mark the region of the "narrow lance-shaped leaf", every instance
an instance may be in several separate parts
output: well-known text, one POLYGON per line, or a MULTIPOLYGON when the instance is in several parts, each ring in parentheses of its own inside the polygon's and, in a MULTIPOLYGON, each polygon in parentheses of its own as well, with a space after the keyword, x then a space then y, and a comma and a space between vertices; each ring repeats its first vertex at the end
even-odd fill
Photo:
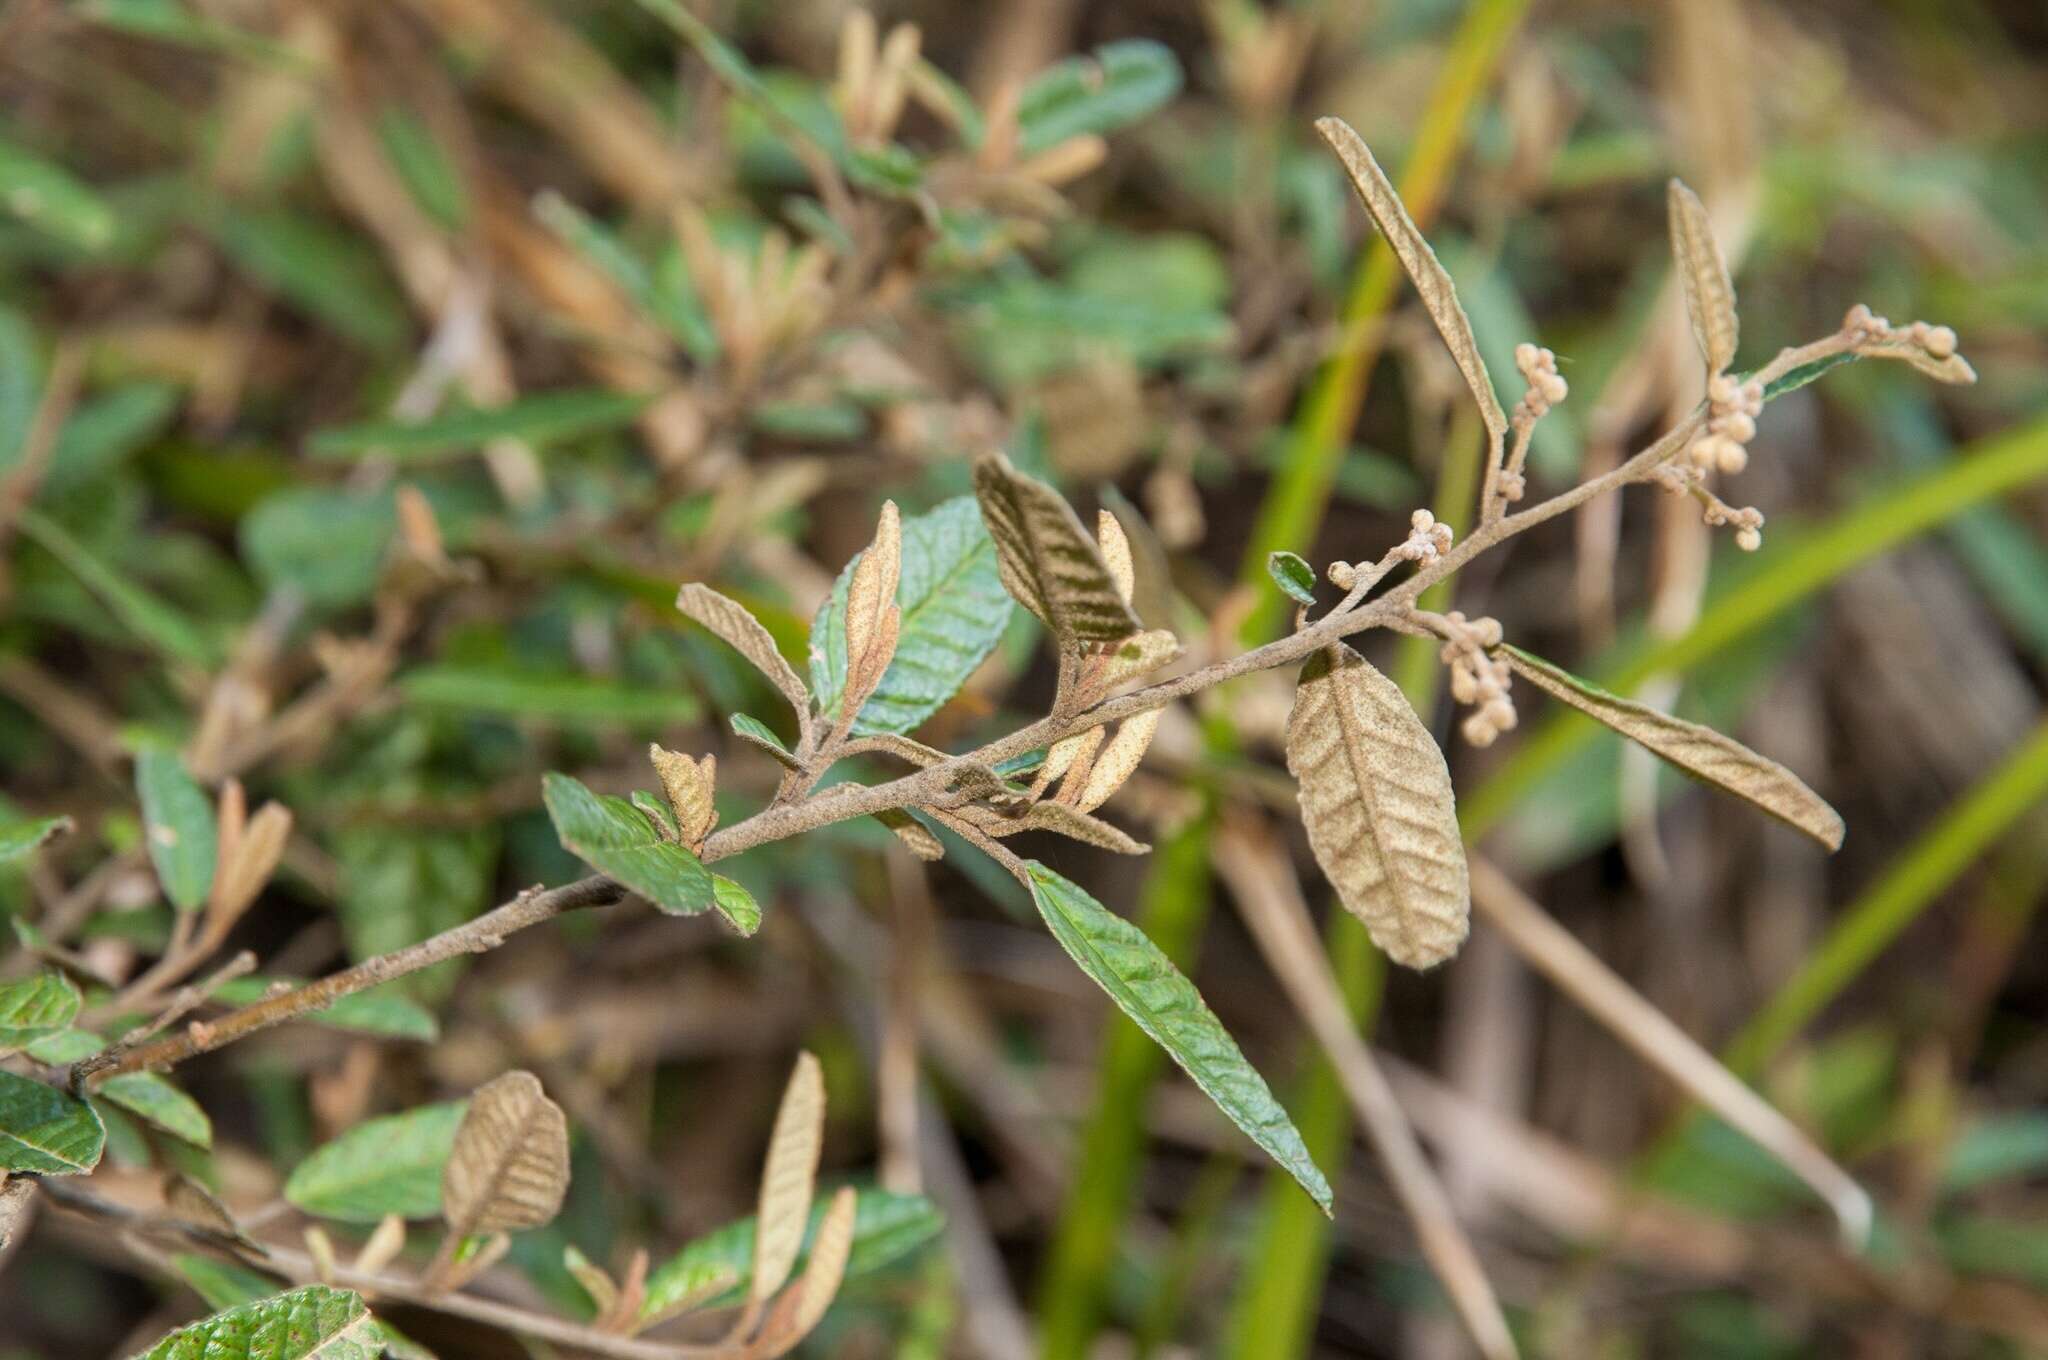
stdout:
POLYGON ((845 1276, 854 1237, 856 1208, 855 1190, 842 1186, 835 1194, 815 1238, 808 1266, 789 1302, 786 1321, 781 1305, 763 1336, 770 1343, 763 1353, 766 1358, 786 1354, 816 1327, 828 1309, 845 1276))
POLYGON ((107 1100, 165 1132, 201 1148, 212 1147, 212 1126, 205 1112, 194 1099, 158 1073, 144 1071, 118 1074, 104 1081, 93 1092, 94 1098, 107 1100))
POLYGON ((990 453, 977 460, 974 473, 975 491, 987 529, 996 546, 1001 577, 1006 590, 1050 628, 1062 650, 1122 640, 1140 631, 1141 624, 1120 593, 1095 540, 1085 532, 1069 504, 1051 487, 1014 469, 1003 455, 990 453))
POLYGON ((1529 653, 1508 645, 1503 650, 1515 672, 1558 700, 1577 709, 1641 745, 1692 776, 1741 797, 1833 850, 1840 848, 1846 830, 1841 816, 1792 772, 1711 728, 1679 719, 1651 707, 1614 695, 1529 653))
POLYGON ((354 1292, 314 1285, 237 1306, 168 1335, 134 1360, 374 1360, 384 1353, 384 1335, 361 1297, 354 1292))
POLYGON ((1669 182, 1667 200, 1671 246, 1684 297, 1687 313, 1698 347, 1711 372, 1718 375, 1732 364, 1737 349, 1739 326, 1732 279, 1712 232, 1711 221, 1701 199, 1676 177, 1669 182))
MULTIPOLYGON (((953 696, 995 647, 1010 619, 1013 606, 999 573, 996 552, 973 497, 961 496, 901 522, 900 570, 896 596, 900 617, 894 655, 878 684, 859 708, 851 731, 858 736, 912 731, 953 696)), ((846 617, 853 576, 866 556, 862 554, 847 565, 812 624, 809 669, 820 712, 829 722, 840 716, 848 672, 846 617)))
POLYGON ((1346 646, 1337 643, 1314 656, 1303 670, 1288 725, 1286 750, 1311 848, 1346 908, 1364 922, 1373 940, 1394 962, 1425 969, 1455 954, 1467 935, 1470 907, 1468 869, 1456 819, 1451 781, 1442 753, 1398 687, 1346 646))
POLYGON ((538 1079, 529 1072, 513 1070, 476 1090, 456 1135, 442 1175, 442 1211, 453 1232, 465 1235, 525 1230, 546 1224, 558 1213, 570 1180, 567 1126, 562 1110, 546 1095, 538 1079))
POLYGON ((803 720, 808 721, 811 698, 802 681, 781 653, 764 625, 741 604, 698 582, 682 586, 677 599, 677 608, 738 651, 775 684, 803 720))
POLYGON ((846 599, 846 690, 842 703, 857 711, 878 685, 894 656, 902 621, 898 599, 901 559, 901 520, 894 502, 885 500, 874 539, 852 568, 846 599))
POLYGON ((1058 942, 1129 1017, 1179 1064, 1220 1109, 1297 1180, 1327 1214, 1331 1208, 1331 1191, 1286 1112, 1188 980, 1139 928, 1111 912, 1074 884, 1036 862, 1026 862, 1032 898, 1058 942))
POLYGON ((1488 431, 1497 439, 1504 436, 1509 424, 1489 379, 1469 321, 1458 300, 1452 280, 1403 205, 1395 189, 1358 133, 1339 118, 1325 117, 1316 121, 1316 128, 1336 152, 1368 212, 1406 270, 1472 392, 1488 431))
POLYGON ((144 818, 144 834, 148 852, 167 897, 179 911, 193 911, 205 904, 215 876, 217 851, 215 818, 211 802, 173 751, 150 746, 137 754, 135 762, 135 783, 144 818))
POLYGON ((7 822, 0 825, 0 864, 28 855, 57 836, 71 832, 74 824, 67 815, 7 822))
POLYGON ((98 1165, 105 1143, 105 1130, 97 1114, 87 1105, 45 1083, 0 1070, 0 1173, 29 1172, 50 1175, 84 1174, 98 1165))
POLYGON ((772 1296, 788 1279, 806 1232, 824 1127, 825 1097, 821 1067, 813 1054, 801 1052, 778 1111, 760 1183, 750 1300, 757 1305, 772 1296))

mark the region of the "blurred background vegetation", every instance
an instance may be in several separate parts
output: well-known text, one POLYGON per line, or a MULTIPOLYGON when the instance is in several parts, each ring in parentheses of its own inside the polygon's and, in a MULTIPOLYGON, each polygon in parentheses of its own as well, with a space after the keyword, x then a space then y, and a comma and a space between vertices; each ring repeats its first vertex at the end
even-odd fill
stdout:
MULTIPOLYGON (((1446 969, 1387 978, 1354 921, 1329 917, 1330 950, 1533 1355, 1730 1357, 2048 1355, 2048 983, 2034 914, 2048 888, 2048 345, 2048 15, 2029 0, 1300 3, 1002 0, 976 4, 630 0, 11 0, 0 35, 0 817, 71 815, 79 829, 0 881, 23 944, 118 980, 163 949, 171 917, 141 854, 126 753, 155 739, 297 814, 285 870, 237 934, 271 975, 311 975, 445 928, 531 884, 576 876, 539 809, 539 772, 562 768, 610 791, 646 783, 645 743, 719 754, 727 823, 766 801, 777 772, 726 720, 787 717, 742 662, 672 610, 677 583, 705 579, 752 606, 801 665, 808 621, 888 494, 913 511, 964 491, 970 456, 994 446, 1142 531, 1140 613, 1216 656, 1285 626, 1264 556, 1377 557, 1420 504, 1464 522, 1481 444, 1454 369, 1309 125, 1335 112, 1370 140, 1453 274, 1504 393, 1519 340, 1556 349, 1573 393, 1536 439, 1536 493, 1613 464, 1699 399, 1698 367, 1671 282, 1662 201, 1673 173, 1701 191, 1737 273, 1746 366, 1833 328, 1850 303, 1954 326, 1982 381, 1936 389, 1892 365, 1854 365, 1772 405, 1736 489, 1769 516, 1762 552, 1742 556, 1675 499, 1638 492, 1546 526, 1464 574, 1454 603, 1584 674, 1731 730, 1813 782, 1851 827, 1835 858, 1538 705, 1491 750, 1454 743, 1432 647, 1377 655, 1446 740, 1469 833, 1591 948, 1818 1137, 1878 1198, 1876 1239, 1853 1255, 1783 1171, 1683 1102, 1484 928, 1446 969), (401 486, 422 492, 464 573, 403 582, 386 566, 401 486)), ((578 1134, 571 1204, 492 1276, 504 1296, 585 1311, 561 1248, 614 1263, 745 1213, 773 1103, 798 1045, 821 1053, 832 1095, 827 1168, 926 1191, 948 1216, 945 1242, 856 1282, 811 1350, 828 1355, 1459 1355, 1461 1343, 1336 1089, 1211 877, 1217 822, 1292 806, 1276 743, 1288 688, 1268 674, 1178 714, 1111 815, 1159 847, 1141 862, 1066 847, 1055 861, 1179 958, 1291 1108, 1339 1190, 1334 1224, 1248 1148, 1061 959, 1002 875, 964 845, 927 870, 861 823, 733 861, 769 918, 752 942, 626 907, 534 931, 484 959, 408 980, 440 1028, 434 1044, 292 1026, 185 1069, 220 1133, 206 1158, 138 1125, 115 1138, 105 1179, 171 1162, 260 1207, 307 1150, 365 1116, 447 1097, 517 1064, 540 1072, 578 1134)), ((202 1309, 197 1294, 75 1223, 47 1213, 0 1274, 0 1355, 115 1356, 202 1309)), ((1027 721, 1053 681, 1022 613, 1003 647, 923 734, 942 746, 1027 721)), ((446 1357, 525 1354, 504 1336, 399 1308, 392 1317, 446 1357)), ((1296 842, 1304 892, 1331 898, 1296 842)))

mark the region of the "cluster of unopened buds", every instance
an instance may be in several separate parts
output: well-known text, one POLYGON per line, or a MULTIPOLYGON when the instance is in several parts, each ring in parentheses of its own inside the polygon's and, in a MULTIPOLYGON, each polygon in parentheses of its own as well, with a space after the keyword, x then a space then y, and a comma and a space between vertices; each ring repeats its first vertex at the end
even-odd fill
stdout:
POLYGON ((1452 546, 1455 534, 1450 525, 1436 520, 1428 509, 1418 509, 1411 515, 1411 532, 1405 541, 1393 550, 1392 556, 1424 565, 1432 563, 1452 546))
POLYGON ((1946 360, 1956 353, 1958 341, 1954 330, 1944 325, 1931 325, 1924 321, 1914 321, 1908 327, 1894 328, 1886 317, 1873 314, 1869 307, 1859 303, 1852 307, 1845 316, 1842 329, 1860 344, 1909 341, 1937 360, 1946 360))
POLYGON ((1716 501, 1707 503, 1703 517, 1708 526, 1734 525, 1736 529, 1735 541, 1738 548, 1747 552, 1754 552, 1762 546, 1761 529, 1765 520, 1762 513, 1754 507, 1733 508, 1716 501))
MULTIPOLYGON (((1515 348, 1515 363, 1526 383, 1526 389, 1514 413, 1513 419, 1519 435, 1525 438, 1529 429, 1555 406, 1561 404, 1569 395, 1569 386, 1558 370, 1556 356, 1552 350, 1525 341, 1515 348)), ((1503 469, 1498 489, 1501 499, 1509 504, 1520 501, 1526 493, 1526 479, 1520 467, 1518 456, 1511 465, 1503 469)))
POLYGON ((1506 661, 1492 654, 1504 638, 1500 623, 1490 616, 1468 621, 1462 613, 1454 611, 1445 616, 1455 629, 1455 636, 1444 645, 1439 658, 1449 666, 1451 695, 1459 703, 1476 707, 1460 726, 1465 740, 1478 747, 1488 746, 1502 733, 1516 727, 1517 713, 1509 693, 1512 673, 1506 661))
POLYGON ((1721 373, 1710 379, 1708 386, 1709 411, 1706 431, 1688 450, 1693 465, 1703 472, 1714 468, 1727 475, 1739 473, 1746 467, 1748 459, 1746 445, 1756 434, 1756 422, 1764 403, 1763 386, 1757 381, 1739 382, 1729 374, 1721 373))

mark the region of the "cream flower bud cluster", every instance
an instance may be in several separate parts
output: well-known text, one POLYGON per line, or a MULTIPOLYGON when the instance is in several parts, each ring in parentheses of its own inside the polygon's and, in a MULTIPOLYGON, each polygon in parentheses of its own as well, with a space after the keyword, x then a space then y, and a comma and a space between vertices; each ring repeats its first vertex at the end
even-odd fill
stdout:
POLYGON ((1737 531, 1735 538, 1736 544, 1741 550, 1752 552, 1762 547, 1761 529, 1765 521, 1762 513, 1754 507, 1731 508, 1716 500, 1708 503, 1702 516, 1709 526, 1734 525, 1737 531))
POLYGON ((1474 706, 1476 710, 1465 719, 1460 729, 1465 739, 1475 746, 1487 747, 1503 732, 1514 729, 1518 715, 1508 690, 1513 676, 1507 662, 1493 655, 1491 649, 1499 646, 1504 635, 1498 621, 1488 616, 1468 621, 1462 613, 1454 611, 1445 616, 1457 634, 1441 649, 1440 658, 1450 667, 1450 690, 1455 702, 1474 706))
POLYGON ((1709 413, 1706 432, 1689 448, 1689 458, 1702 472, 1713 468, 1731 476, 1745 469, 1748 458, 1746 446, 1756 433, 1756 422, 1764 403, 1763 386, 1755 380, 1739 384, 1730 374, 1716 374, 1708 384, 1709 413))
POLYGON ((1434 562, 1440 554, 1449 550, 1454 540, 1454 532, 1448 524, 1436 520, 1428 509, 1418 509, 1411 515, 1411 530, 1407 539, 1393 550, 1391 556, 1425 565, 1434 562))
MULTIPOLYGON (((1563 402, 1569 394, 1569 386, 1558 370, 1556 356, 1550 349, 1525 342, 1515 348, 1515 363, 1528 386, 1512 417, 1520 440, 1525 440, 1531 427, 1553 407, 1563 402)), ((1526 449, 1526 443, 1518 442, 1517 455, 1509 466, 1502 469, 1497 491, 1502 501, 1511 504, 1520 501, 1526 493, 1527 486, 1519 455, 1526 449)))
POLYGON ((1946 360, 1955 354, 1958 341, 1953 329, 1944 325, 1931 325, 1924 321, 1915 321, 1905 327, 1893 327, 1886 317, 1873 314, 1869 307, 1859 303, 1849 309, 1843 320, 1843 329, 1860 344, 1905 340, 1915 344, 1936 360, 1946 360))

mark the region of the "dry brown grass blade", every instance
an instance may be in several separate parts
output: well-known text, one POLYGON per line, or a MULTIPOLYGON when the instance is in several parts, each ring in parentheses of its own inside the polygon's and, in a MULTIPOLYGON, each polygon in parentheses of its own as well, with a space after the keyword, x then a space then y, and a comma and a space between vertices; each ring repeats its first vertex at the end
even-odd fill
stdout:
POLYGON ((749 1312, 754 1313, 786 1283, 803 1241, 809 1217, 824 1128, 825 1094, 820 1064, 813 1054, 801 1052, 778 1111, 760 1184, 749 1312))
POLYGON ((1729 368, 1736 354, 1739 330, 1734 291, 1729 271, 1712 231, 1711 220, 1703 203, 1685 183, 1675 178, 1669 182, 1667 199, 1671 246, 1693 334, 1711 373, 1718 374, 1729 368))
POLYGON ((1516 673, 1555 698, 1609 726, 1694 777, 1739 796, 1831 849, 1839 849, 1846 830, 1841 816, 1792 772, 1711 728, 1678 719, 1655 708, 1610 694, 1531 654, 1510 646, 1501 649, 1516 673))
POLYGON ((765 627, 743 606, 700 582, 683 585, 676 600, 678 609, 738 651, 777 686, 807 726, 810 714, 810 698, 805 684, 782 655, 765 627))
POLYGON ((1085 532, 1071 507, 1052 487, 1013 468, 1001 454, 986 454, 975 463, 974 487, 984 520, 997 549, 1000 574, 1006 589, 1052 631, 1061 650, 1069 652, 1086 643, 1118 642, 1140 631, 1141 625, 1122 595, 1096 541, 1085 532))
POLYGON ((454 1236, 498 1233, 543 1226, 559 1211, 570 1180, 567 1124, 561 1108, 547 1097, 537 1077, 526 1071, 511 1071, 475 1091, 459 1128, 442 1179, 443 1213, 454 1236))
POLYGON ((1340 118, 1323 117, 1315 125, 1342 162, 1364 206, 1406 270, 1472 392, 1485 425, 1496 442, 1504 438, 1510 425, 1484 366, 1469 321, 1458 300, 1454 284, 1401 201, 1399 195, 1360 135, 1340 118))
POLYGON ((1861 1250, 1871 1230, 1873 1210, 1869 1195, 1799 1129, 1620 978, 1518 888, 1505 874, 1482 859, 1471 864, 1474 903, 1529 963, 1569 995, 1633 1051, 1785 1165, 1829 1205, 1851 1250, 1861 1250))
POLYGON ((1399 689, 1346 645, 1334 644, 1314 656, 1303 669, 1289 720, 1286 749, 1311 847, 1346 908, 1365 923, 1375 943, 1396 963, 1424 969, 1452 956, 1466 937, 1469 915, 1467 872, 1448 770, 1440 750, 1399 689))
POLYGON ((1453 1214, 1446 1192, 1424 1155, 1386 1079, 1353 1023, 1300 892, 1299 882, 1276 841, 1250 818, 1234 817, 1217 832, 1214 861, 1268 963, 1335 1068, 1343 1088, 1378 1155, 1390 1183, 1414 1227, 1422 1251, 1480 1352, 1490 1360, 1510 1360, 1518 1353, 1497 1298, 1472 1245, 1453 1214))

